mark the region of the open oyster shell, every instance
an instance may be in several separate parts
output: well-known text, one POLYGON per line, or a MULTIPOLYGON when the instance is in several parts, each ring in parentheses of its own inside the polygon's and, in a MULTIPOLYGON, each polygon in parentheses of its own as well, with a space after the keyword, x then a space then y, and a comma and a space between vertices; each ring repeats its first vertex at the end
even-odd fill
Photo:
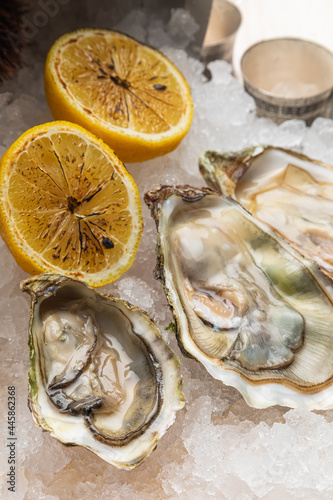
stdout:
POLYGON ((161 279, 176 322, 178 340, 184 351, 201 362, 214 377, 238 389, 251 406, 261 408, 277 404, 292 407, 302 406, 312 409, 327 409, 333 407, 333 290, 331 280, 322 273, 317 265, 303 257, 275 233, 256 220, 233 199, 221 196, 208 188, 199 189, 182 186, 172 187, 164 186, 146 193, 145 199, 157 224, 158 232, 156 277, 161 279))
POLYGON ((294 152, 269 146, 258 146, 234 153, 220 154, 209 150, 199 157, 199 168, 208 185, 224 195, 233 197, 256 218, 276 231, 305 256, 316 261, 329 276, 333 278, 333 167, 294 152))
POLYGON ((41 275, 22 282, 22 290, 30 293, 32 298, 29 343, 30 349, 29 402, 35 424, 51 432, 52 436, 67 445, 80 445, 94 452, 103 459, 119 468, 130 469, 140 464, 153 450, 162 436, 174 421, 176 412, 184 406, 184 397, 181 391, 182 383, 179 361, 162 337, 158 329, 144 311, 110 295, 102 295, 81 282, 56 275, 41 275))

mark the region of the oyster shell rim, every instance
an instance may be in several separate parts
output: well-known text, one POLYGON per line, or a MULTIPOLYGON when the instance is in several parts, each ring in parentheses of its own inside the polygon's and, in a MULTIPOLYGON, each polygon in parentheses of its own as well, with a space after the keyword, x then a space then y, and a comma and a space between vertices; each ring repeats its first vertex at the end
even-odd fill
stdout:
MULTIPOLYGON (((267 153, 276 151, 292 157, 305 163, 324 168, 333 174, 333 165, 323 161, 314 159, 301 153, 285 148, 269 145, 260 145, 250 147, 237 151, 225 152, 221 153, 217 151, 210 150, 204 151, 198 158, 199 170, 207 185, 214 189, 223 196, 229 196, 240 203, 236 193, 237 185, 243 177, 260 156, 264 156, 267 153)), ((323 272, 333 280, 333 267, 331 262, 322 257, 320 251, 302 246, 300 241, 289 236, 287 230, 291 227, 289 223, 275 226, 274 223, 266 222, 259 217, 253 214, 256 220, 261 222, 275 232, 306 258, 313 260, 317 263, 323 272), (284 234, 283 228, 287 231, 284 234)), ((315 175, 305 166, 298 166, 311 176, 315 175)), ((319 242, 317 247, 321 248, 319 242)), ((270 172, 269 167, 266 172, 270 172)), ((264 167, 263 172, 266 171, 264 167)))
POLYGON ((199 170, 201 174, 208 186, 224 196, 233 196, 238 181, 246 172, 251 166, 250 159, 254 159, 260 156, 270 150, 275 150, 283 152, 304 161, 308 161, 314 164, 328 169, 333 171, 333 166, 320 160, 316 160, 298 152, 281 147, 263 144, 242 149, 237 151, 225 152, 221 153, 213 150, 207 150, 200 154, 198 161, 199 166, 199 170), (217 160, 221 162, 221 168, 216 163, 217 160), (220 183, 215 179, 219 179, 220 183))
MULTIPOLYGON (((180 369, 180 360, 173 351, 148 313, 139 307, 109 293, 101 293, 94 288, 79 280, 61 275, 44 273, 40 275, 28 278, 21 282, 21 290, 27 292, 31 295, 28 344, 29 348, 29 368, 28 379, 29 383, 28 398, 28 405, 35 425, 49 432, 51 436, 66 446, 81 446, 91 451, 107 462, 121 469, 131 470, 139 465, 149 457, 156 447, 159 441, 175 420, 177 411, 183 408, 185 404, 185 397, 182 391, 183 385, 183 379, 180 369), (42 396, 38 387, 38 379, 36 375, 36 349, 32 330, 35 310, 39 297, 46 293, 46 297, 69 282, 84 287, 97 297, 99 301, 109 300, 117 307, 124 308, 127 312, 139 315, 145 326, 150 329, 155 339, 151 342, 144 337, 143 341, 144 345, 149 344, 162 372, 161 390, 162 394, 161 407, 153 426, 153 430, 148 426, 148 430, 134 439, 134 456, 131 460, 115 458, 111 459, 108 455, 109 450, 126 450, 132 446, 132 442, 117 446, 101 443, 101 451, 96 451, 93 446, 59 437, 54 429, 48 424, 43 415, 42 410, 44 402, 40 403, 39 397, 49 399, 43 386, 42 396), (144 441, 143 449, 137 450, 137 441, 144 441), (172 371, 171 375, 163 372, 168 370, 172 371), (166 359, 161 361, 159 354, 166 359)), ((141 339, 141 333, 135 332, 141 339)), ((91 441, 97 441, 93 435, 91 441)), ((49 405, 54 408, 53 404, 48 401, 49 405)))
POLYGON ((301 406, 309 409, 324 410, 333 408, 333 376, 327 381, 314 387, 301 388, 292 382, 274 381, 268 379, 261 381, 248 380, 243 374, 229 367, 223 367, 220 371, 207 362, 208 357, 200 351, 197 357, 198 352, 189 352, 183 342, 183 337, 181 321, 177 313, 177 297, 173 298, 173 292, 167 288, 161 237, 159 229, 162 202, 173 195, 180 196, 185 201, 189 202, 198 200, 208 195, 216 195, 224 198, 228 198, 237 205, 254 220, 256 225, 279 241, 286 250, 303 263, 311 274, 329 290, 330 301, 333 301, 333 282, 320 268, 314 261, 307 259, 271 229, 256 219, 234 199, 223 195, 213 188, 209 187, 198 188, 187 185, 172 186, 168 185, 162 185, 145 193, 144 200, 150 209, 157 228, 157 239, 156 248, 157 262, 154 274, 155 278, 161 281, 166 296, 175 321, 176 338, 181 351, 185 356, 193 358, 202 363, 209 373, 215 378, 228 385, 235 387, 242 395, 249 405, 258 408, 265 408, 275 405, 287 406, 293 408, 301 406), (272 389, 281 396, 272 401, 272 389), (297 402, 298 398, 306 395, 307 401, 297 402))

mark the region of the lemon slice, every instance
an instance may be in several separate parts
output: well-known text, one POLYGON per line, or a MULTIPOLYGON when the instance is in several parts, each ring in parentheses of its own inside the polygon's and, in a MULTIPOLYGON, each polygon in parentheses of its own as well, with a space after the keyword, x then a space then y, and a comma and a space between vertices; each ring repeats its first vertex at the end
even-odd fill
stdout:
POLYGON ((142 231, 141 207, 137 187, 121 162, 105 143, 79 126, 65 122, 52 122, 32 128, 21 136, 4 155, 0 163, 0 233, 19 265, 29 274, 37 274, 41 272, 58 273, 85 281, 92 286, 101 286, 114 280, 132 265, 140 240, 142 231))
POLYGON ((68 120, 83 126, 100 137, 113 148, 120 159, 125 162, 141 162, 165 154, 175 149, 190 128, 193 114, 193 106, 189 86, 180 71, 161 53, 118 32, 92 29, 84 29, 64 35, 56 41, 48 54, 45 70, 45 90, 47 101, 55 119, 68 120))

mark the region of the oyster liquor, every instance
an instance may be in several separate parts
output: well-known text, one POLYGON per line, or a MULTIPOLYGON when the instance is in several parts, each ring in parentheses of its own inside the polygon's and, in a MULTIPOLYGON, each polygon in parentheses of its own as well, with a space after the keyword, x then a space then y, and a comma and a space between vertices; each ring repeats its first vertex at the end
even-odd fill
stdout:
POLYGON ((8 386, 8 414, 7 412, 8 429, 7 444, 6 446, 8 450, 8 460, 9 470, 6 476, 7 478, 8 490, 14 492, 16 491, 16 446, 15 425, 16 420, 15 407, 16 403, 15 394, 15 386, 8 386))

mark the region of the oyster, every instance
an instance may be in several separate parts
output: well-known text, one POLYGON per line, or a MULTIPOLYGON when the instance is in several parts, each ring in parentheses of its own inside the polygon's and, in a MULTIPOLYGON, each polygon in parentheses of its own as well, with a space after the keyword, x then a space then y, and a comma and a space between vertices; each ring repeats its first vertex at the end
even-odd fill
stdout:
POLYGON ((233 153, 220 154, 210 151, 203 153, 199 160, 200 171, 210 187, 217 189, 220 193, 234 198, 255 217, 276 231, 306 257, 313 259, 321 266, 324 272, 333 278, 333 167, 294 152, 268 146, 260 146, 233 153))
POLYGON ((145 199, 157 224, 158 233, 156 278, 161 279, 176 322, 178 340, 184 351, 201 362, 212 376, 238 389, 251 406, 261 408, 277 404, 293 407, 301 406, 313 409, 327 409, 333 407, 333 289, 331 280, 312 262, 303 257, 274 232, 255 219, 234 200, 219 195, 209 188, 198 189, 187 186, 168 187, 164 186, 146 193, 145 199))
POLYGON ((44 275, 23 281, 21 288, 30 293, 32 299, 29 344, 30 348, 29 400, 34 422, 64 444, 84 446, 108 462, 120 468, 130 469, 140 464, 153 450, 162 436, 174 420, 176 411, 184 406, 184 397, 181 391, 182 382, 178 359, 163 339, 159 331, 147 314, 140 309, 110 295, 102 295, 81 282, 56 275, 44 275))

